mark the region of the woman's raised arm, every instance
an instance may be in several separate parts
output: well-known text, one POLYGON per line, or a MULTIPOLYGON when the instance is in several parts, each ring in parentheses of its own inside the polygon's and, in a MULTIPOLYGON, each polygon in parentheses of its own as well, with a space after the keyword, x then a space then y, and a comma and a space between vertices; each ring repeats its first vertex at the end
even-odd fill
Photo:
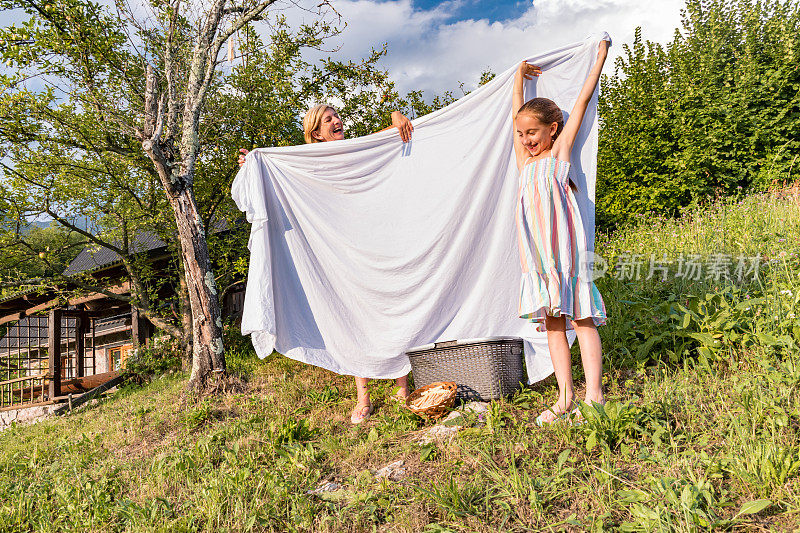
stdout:
POLYGON ((410 140, 413 130, 413 126, 408 118, 403 115, 400 111, 393 111, 391 115, 392 125, 378 131, 384 131, 393 128, 397 128, 403 142, 406 142, 410 140))

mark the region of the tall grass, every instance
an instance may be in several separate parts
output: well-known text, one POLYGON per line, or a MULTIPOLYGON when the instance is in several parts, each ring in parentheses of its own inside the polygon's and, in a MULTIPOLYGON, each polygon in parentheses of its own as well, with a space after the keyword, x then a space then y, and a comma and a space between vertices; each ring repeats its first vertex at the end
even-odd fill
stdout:
POLYGON ((680 218, 675 219, 649 215, 638 215, 635 223, 610 234, 598 234, 597 239, 597 249, 612 257, 624 251, 649 255, 654 252, 658 257, 662 254, 693 253, 705 256, 721 253, 753 255, 757 253, 768 258, 774 258, 782 252, 789 250, 796 256, 800 247, 800 188, 778 190, 734 199, 722 197, 706 205, 686 209, 680 218))
POLYGON ((800 527, 800 387, 798 263, 800 212, 795 201, 771 194, 688 212, 682 220, 644 219, 637 226, 598 239, 598 252, 617 266, 620 255, 741 253, 764 258, 758 280, 619 279, 609 275, 598 281, 609 309, 610 324, 601 329, 608 370, 605 378, 609 402, 603 408, 583 406, 584 425, 537 428, 532 420, 555 397, 555 385, 549 381, 491 405, 486 425, 463 429, 457 436, 422 447, 414 439, 430 425, 390 402, 391 382, 376 383, 376 413, 367 424, 353 428, 347 420, 355 398, 349 379, 275 355, 261 361, 240 341, 231 352, 228 366, 249 382, 246 391, 189 401, 183 394, 185 374, 166 375, 144 386, 125 388, 112 398, 63 418, 0 433, 0 530, 5 531, 492 531, 590 530, 647 531, 694 531, 714 529, 794 530, 800 527), (397 481, 374 477, 375 469, 402 458, 406 475, 397 481), (339 485, 333 492, 308 494, 326 481, 339 485))
POLYGON ((690 355, 705 363, 710 359, 734 357, 743 351, 779 352, 793 350, 800 335, 800 233, 800 200, 793 190, 782 190, 733 200, 721 199, 706 207, 689 210, 678 220, 642 216, 637 223, 611 236, 600 235, 597 240, 597 252, 608 264, 608 273, 597 281, 605 299, 611 319, 608 327, 601 329, 609 364, 628 367, 660 360, 678 364, 690 355), (685 276, 690 261, 697 267, 691 279, 685 276))

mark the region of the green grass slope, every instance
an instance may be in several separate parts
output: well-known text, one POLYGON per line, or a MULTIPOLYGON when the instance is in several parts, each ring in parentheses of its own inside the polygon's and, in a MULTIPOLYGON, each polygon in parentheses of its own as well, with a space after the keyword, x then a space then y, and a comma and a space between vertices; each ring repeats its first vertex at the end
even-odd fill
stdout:
POLYGON ((785 191, 714 205, 687 214, 680 220, 642 219, 637 226, 598 239, 598 253, 608 262, 608 274, 597 281, 609 307, 610 324, 601 330, 606 358, 607 406, 601 410, 584 409, 587 423, 537 428, 532 420, 556 395, 552 380, 490 405, 483 425, 421 447, 415 440, 430 426, 389 400, 391 383, 380 381, 373 396, 378 411, 368 423, 355 428, 347 421, 355 396, 351 380, 274 355, 262 362, 246 349, 232 350, 230 367, 247 379, 247 388, 192 402, 184 398, 185 374, 169 374, 69 416, 0 433, 0 531, 533 531, 548 530, 689 531, 716 529, 796 530, 800 525, 800 354, 800 279, 800 208, 796 197, 785 191), (406 472, 396 481, 375 477, 374 470, 400 459, 406 472), (735 274, 738 257, 758 258, 759 268, 735 274), (319 495, 306 494, 327 480, 340 484, 339 490, 319 495), (703 266, 697 280, 676 275, 687 264, 703 266), (730 279, 717 275, 727 255, 730 279), (652 255, 661 261, 649 280, 652 255))

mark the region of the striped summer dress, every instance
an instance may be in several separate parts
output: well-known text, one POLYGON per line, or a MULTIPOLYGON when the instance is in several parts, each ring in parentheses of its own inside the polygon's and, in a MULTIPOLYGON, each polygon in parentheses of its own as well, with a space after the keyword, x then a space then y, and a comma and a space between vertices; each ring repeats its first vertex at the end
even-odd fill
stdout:
POLYGON ((548 157, 535 160, 529 159, 521 172, 516 217, 522 272, 519 306, 519 316, 540 324, 539 329, 544 330, 545 315, 566 316, 575 320, 591 317, 596 325, 606 324, 606 311, 602 298, 592 279, 582 221, 574 193, 569 184, 570 163, 548 157))

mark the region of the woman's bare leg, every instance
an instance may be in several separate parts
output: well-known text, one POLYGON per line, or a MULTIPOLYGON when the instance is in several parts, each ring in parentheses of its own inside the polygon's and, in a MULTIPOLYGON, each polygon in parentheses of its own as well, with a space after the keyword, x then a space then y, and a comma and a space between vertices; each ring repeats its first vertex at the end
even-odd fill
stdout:
POLYGON ((351 423, 359 423, 369 417, 372 411, 372 407, 370 397, 367 378, 359 377, 355 377, 356 388, 357 392, 357 403, 351 415, 351 423))
POLYGON ((396 395, 399 399, 405 399, 409 395, 408 384, 408 375, 396 378, 396 385, 398 388, 396 395))
POLYGON ((540 415, 541 422, 548 423, 555 421, 559 415, 567 412, 571 409, 574 396, 574 387, 571 369, 571 357, 570 350, 566 335, 566 323, 564 317, 558 317, 546 316, 546 326, 549 350, 559 388, 559 394, 558 399, 554 405, 540 415))
POLYGON ((355 377, 355 381, 357 392, 357 406, 366 406, 371 404, 368 384, 369 380, 368 378, 359 377, 355 377))
POLYGON ((591 401, 602 404, 605 403, 602 384, 602 352, 601 341, 595 325, 591 318, 578 320, 573 322, 579 343, 583 367, 586 378, 586 391, 585 402, 591 405, 591 401))

